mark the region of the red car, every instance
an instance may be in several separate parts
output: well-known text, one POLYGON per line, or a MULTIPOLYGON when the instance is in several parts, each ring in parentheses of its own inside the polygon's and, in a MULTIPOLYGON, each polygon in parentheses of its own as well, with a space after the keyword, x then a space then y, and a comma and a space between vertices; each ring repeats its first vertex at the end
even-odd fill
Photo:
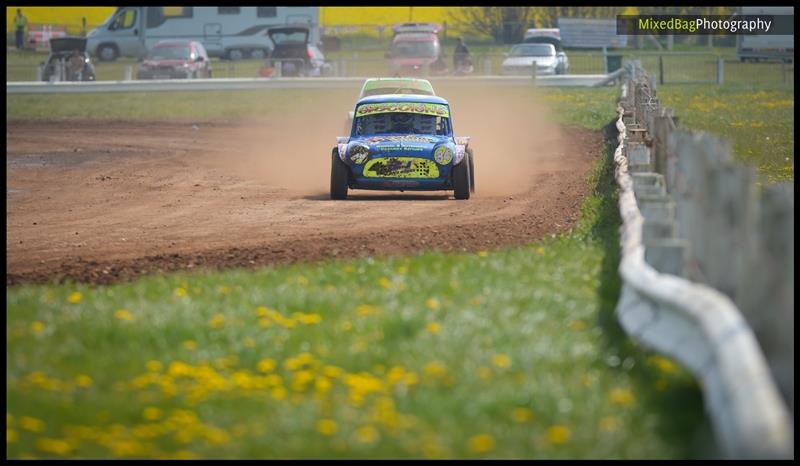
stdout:
POLYGON ((203 45, 197 41, 177 40, 159 41, 147 54, 137 67, 137 79, 180 79, 211 78, 212 71, 207 53, 203 45))
POLYGON ((392 40, 391 49, 386 55, 391 61, 391 74, 397 76, 415 76, 424 75, 427 70, 433 74, 441 74, 447 71, 438 36, 439 26, 433 23, 403 23, 393 27, 394 36, 392 40))

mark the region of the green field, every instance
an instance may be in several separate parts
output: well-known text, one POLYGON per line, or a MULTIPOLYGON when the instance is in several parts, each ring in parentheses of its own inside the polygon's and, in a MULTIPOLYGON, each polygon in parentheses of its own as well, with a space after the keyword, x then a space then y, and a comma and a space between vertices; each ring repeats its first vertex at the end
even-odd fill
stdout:
MULTIPOLYGON (((590 177, 591 196, 583 203, 581 219, 572 231, 523 247, 455 254, 436 253, 267 268, 256 271, 198 272, 146 277, 136 282, 99 287, 76 284, 12 286, 7 289, 7 458, 148 458, 687 458, 714 454, 703 449, 711 439, 700 392, 692 377, 671 361, 642 350, 624 335, 612 313, 619 294, 619 222, 611 158, 612 145, 608 145, 590 177)), ((545 98, 558 107, 561 121, 599 130, 613 118, 618 88, 546 91, 545 98)), ((105 96, 9 96, 7 118, 67 117, 91 107, 126 94, 105 96)), ((205 105, 220 112, 199 116, 218 119, 238 105, 244 115, 270 100, 277 109, 282 105, 267 93, 231 92, 225 95, 205 94, 205 105)), ((156 106, 152 100, 132 99, 123 106, 135 118, 156 106)), ((160 104, 179 98, 192 112, 190 93, 162 94, 160 104)))

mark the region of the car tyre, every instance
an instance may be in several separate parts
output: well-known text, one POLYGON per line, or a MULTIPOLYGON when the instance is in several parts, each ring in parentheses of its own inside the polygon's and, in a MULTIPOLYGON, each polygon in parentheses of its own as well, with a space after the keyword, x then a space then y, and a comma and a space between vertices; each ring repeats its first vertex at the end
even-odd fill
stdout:
POLYGON ((265 50, 263 49, 254 49, 250 51, 250 58, 253 59, 262 59, 266 58, 267 55, 265 50))
POLYGON ((119 54, 116 46, 111 44, 101 44, 97 49, 97 55, 99 60, 104 61, 115 61, 119 54))
POLYGON ((466 200, 470 198, 470 182, 469 159, 469 157, 453 167, 452 176, 455 200, 466 200))
POLYGON ((348 168, 346 164, 342 162, 338 155, 338 148, 334 148, 332 152, 332 162, 330 184, 330 198, 333 200, 343 200, 347 198, 348 184, 348 168))
POLYGON ((227 56, 229 60, 235 61, 240 60, 244 58, 244 54, 242 50, 238 49, 232 49, 228 51, 227 56))
POLYGON ((474 155, 471 149, 467 148, 466 151, 468 158, 469 168, 470 178, 469 176, 470 186, 470 192, 473 193, 475 192, 474 169, 474 155))

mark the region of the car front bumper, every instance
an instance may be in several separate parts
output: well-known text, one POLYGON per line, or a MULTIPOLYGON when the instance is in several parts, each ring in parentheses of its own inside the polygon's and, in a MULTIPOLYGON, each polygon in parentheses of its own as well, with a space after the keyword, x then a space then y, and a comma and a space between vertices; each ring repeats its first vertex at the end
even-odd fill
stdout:
POLYGON ((187 69, 149 69, 147 70, 137 70, 137 79, 185 79, 190 77, 191 71, 187 69))

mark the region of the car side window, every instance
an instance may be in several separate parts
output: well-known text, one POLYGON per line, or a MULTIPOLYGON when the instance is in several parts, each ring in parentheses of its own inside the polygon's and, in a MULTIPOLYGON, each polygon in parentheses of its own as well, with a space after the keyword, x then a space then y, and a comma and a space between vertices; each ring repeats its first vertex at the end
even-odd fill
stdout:
POLYGON ((112 30, 120 30, 132 28, 134 26, 136 19, 136 10, 132 9, 126 9, 121 12, 115 19, 111 27, 112 30))

